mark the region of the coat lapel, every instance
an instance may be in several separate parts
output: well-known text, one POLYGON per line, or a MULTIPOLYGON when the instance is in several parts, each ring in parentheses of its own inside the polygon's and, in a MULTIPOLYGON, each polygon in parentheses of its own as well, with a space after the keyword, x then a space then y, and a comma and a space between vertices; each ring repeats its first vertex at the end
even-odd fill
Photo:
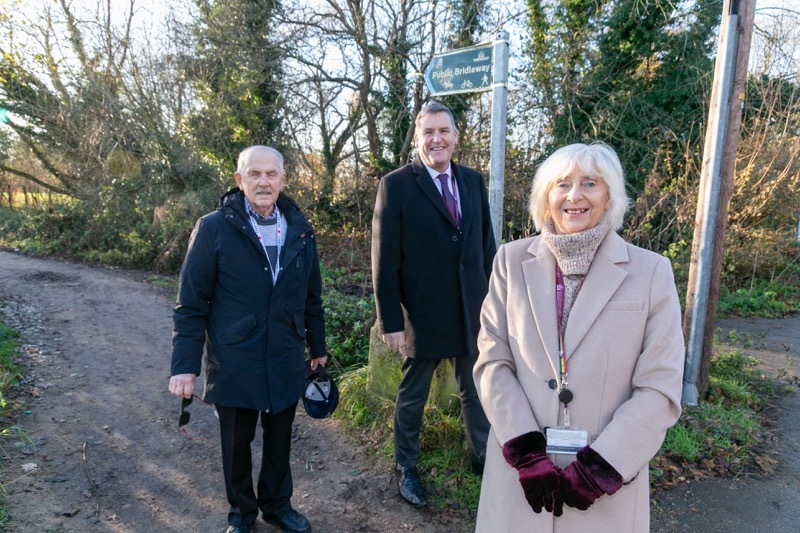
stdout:
POLYGON ((597 251, 581 288, 570 312, 565 333, 565 348, 568 357, 577 350, 586 334, 627 275, 627 271, 616 264, 629 261, 625 241, 612 230, 601 244, 597 251))
MULTIPOLYGON (((542 238, 534 239, 528 250, 532 257, 522 262, 522 269, 530 307, 533 313, 535 325, 550 362, 554 376, 558 376, 558 331, 556 313, 555 288, 555 257, 549 252, 542 238)), ((532 354, 523 354, 523 356, 532 357, 532 354)))

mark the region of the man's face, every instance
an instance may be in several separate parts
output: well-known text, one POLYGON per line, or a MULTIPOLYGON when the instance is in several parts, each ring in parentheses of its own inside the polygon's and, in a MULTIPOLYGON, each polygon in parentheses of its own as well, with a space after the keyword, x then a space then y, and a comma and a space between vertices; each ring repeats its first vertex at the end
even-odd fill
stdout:
POLYGON ((440 172, 446 171, 458 140, 457 132, 448 112, 441 112, 433 114, 422 116, 414 135, 415 145, 423 162, 429 166, 440 172))
POLYGON ((271 152, 261 149, 253 149, 247 155, 241 172, 237 171, 234 175, 237 185, 244 193, 253 210, 266 218, 272 213, 274 205, 285 182, 285 173, 281 170, 278 158, 271 152))

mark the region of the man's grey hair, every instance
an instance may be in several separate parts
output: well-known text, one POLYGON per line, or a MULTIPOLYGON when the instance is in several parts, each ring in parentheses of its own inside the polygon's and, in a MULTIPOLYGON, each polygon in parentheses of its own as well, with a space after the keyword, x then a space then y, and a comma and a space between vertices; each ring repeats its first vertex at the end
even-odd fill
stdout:
POLYGON ((419 131, 421 122, 424 117, 441 113, 447 113, 450 118, 453 131, 456 131, 455 119, 453 114, 449 107, 439 102, 433 101, 429 101, 422 106, 415 119, 415 129, 419 131))
POLYGON ((239 155, 238 159, 236 172, 241 173, 245 170, 244 167, 245 161, 247 157, 252 151, 261 150, 271 153, 278 160, 280 171, 284 173, 284 159, 281 153, 274 148, 262 145, 253 145, 242 150, 239 155))

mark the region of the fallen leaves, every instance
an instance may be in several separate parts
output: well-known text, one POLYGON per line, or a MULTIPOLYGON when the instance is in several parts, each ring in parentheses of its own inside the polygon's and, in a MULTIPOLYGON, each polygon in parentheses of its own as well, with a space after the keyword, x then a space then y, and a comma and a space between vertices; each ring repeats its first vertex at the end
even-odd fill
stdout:
POLYGON ((756 463, 764 473, 770 475, 774 474, 776 470, 779 463, 778 460, 766 454, 754 457, 756 463))

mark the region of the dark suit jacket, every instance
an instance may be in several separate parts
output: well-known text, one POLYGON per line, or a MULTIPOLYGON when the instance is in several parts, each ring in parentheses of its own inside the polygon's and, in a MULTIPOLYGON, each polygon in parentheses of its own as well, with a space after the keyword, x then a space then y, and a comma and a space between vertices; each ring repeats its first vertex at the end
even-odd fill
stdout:
POLYGON ((424 165, 418 157, 411 163, 383 177, 379 185, 374 212, 372 233, 372 268, 379 327, 382 333, 405 331, 407 340, 406 356, 422 359, 438 359, 476 355, 480 308, 486 294, 496 248, 489 209, 486 187, 482 175, 468 168, 451 163, 458 189, 462 218, 461 231, 456 227, 437 188, 424 165))

